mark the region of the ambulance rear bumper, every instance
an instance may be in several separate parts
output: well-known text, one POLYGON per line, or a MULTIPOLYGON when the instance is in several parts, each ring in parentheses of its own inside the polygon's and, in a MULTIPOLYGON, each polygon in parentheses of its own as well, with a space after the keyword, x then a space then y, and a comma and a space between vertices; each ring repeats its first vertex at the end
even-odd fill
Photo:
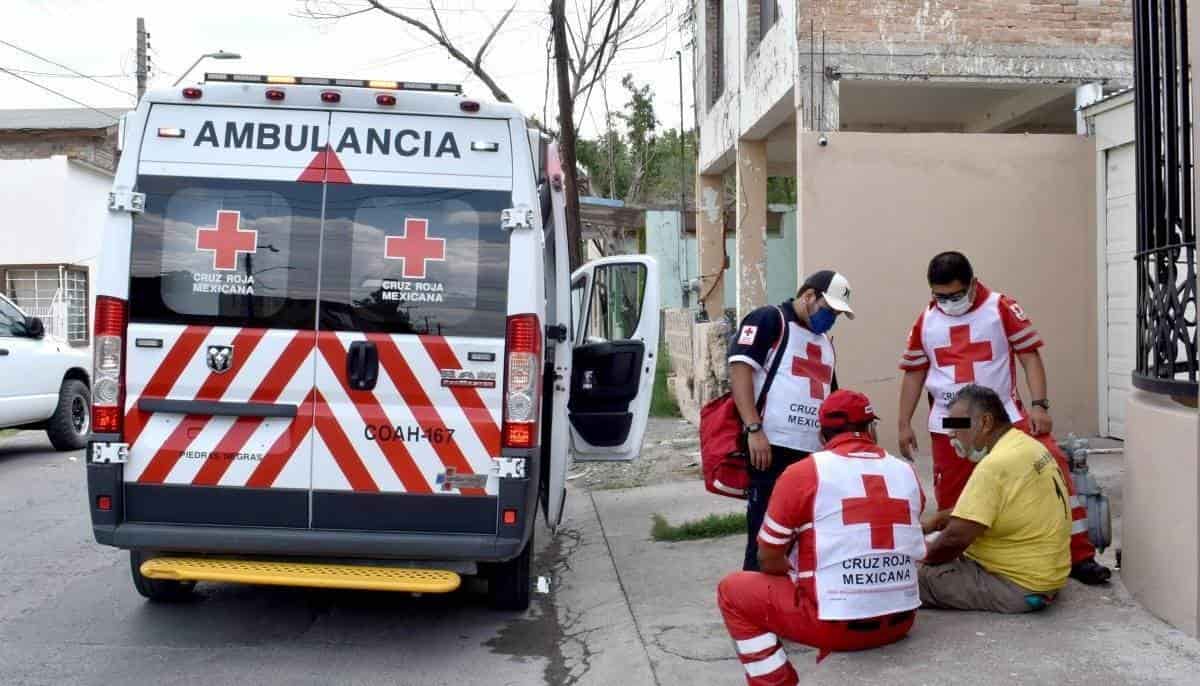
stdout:
POLYGON ((500 561, 516 557, 523 549, 524 539, 505 538, 495 535, 382 533, 369 532, 210 526, 123 523, 115 526, 94 525, 93 529, 98 543, 129 549, 194 553, 427 560, 500 561))

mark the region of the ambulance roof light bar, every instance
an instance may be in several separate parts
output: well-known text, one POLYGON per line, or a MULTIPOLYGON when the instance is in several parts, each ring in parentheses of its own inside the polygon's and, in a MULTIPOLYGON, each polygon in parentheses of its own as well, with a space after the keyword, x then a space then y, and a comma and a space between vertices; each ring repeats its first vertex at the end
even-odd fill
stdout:
POLYGON ((308 77, 283 76, 279 75, 258 75, 223 73, 205 73, 204 82, 226 82, 307 85, 397 90, 448 93, 461 95, 463 91, 462 86, 457 84, 426 82, 308 77))

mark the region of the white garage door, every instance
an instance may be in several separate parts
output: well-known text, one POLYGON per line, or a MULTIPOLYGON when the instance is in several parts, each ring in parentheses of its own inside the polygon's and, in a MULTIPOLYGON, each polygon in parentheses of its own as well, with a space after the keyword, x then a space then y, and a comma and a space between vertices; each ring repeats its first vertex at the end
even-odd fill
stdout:
POLYGON ((1135 145, 1128 144, 1107 150, 1106 170, 1105 273, 1107 309, 1107 359, 1102 362, 1106 367, 1107 388, 1100 389, 1107 399, 1107 431, 1102 425, 1102 433, 1118 438, 1125 437, 1125 409, 1126 397, 1131 387, 1131 378, 1135 357, 1136 272, 1133 258, 1136 246, 1135 145))

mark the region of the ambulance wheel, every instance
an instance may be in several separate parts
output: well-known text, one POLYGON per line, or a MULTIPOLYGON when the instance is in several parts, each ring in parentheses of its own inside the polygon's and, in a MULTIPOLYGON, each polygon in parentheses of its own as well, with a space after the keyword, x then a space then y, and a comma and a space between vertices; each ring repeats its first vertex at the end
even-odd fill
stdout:
POLYGON ((488 597, 490 606, 495 610, 515 611, 522 612, 529 608, 531 596, 531 567, 533 544, 533 534, 521 553, 515 558, 506 562, 491 564, 486 568, 488 583, 488 597))
POLYGON ((152 554, 141 551, 130 551, 131 572, 135 588, 144 597, 153 602, 177 602, 190 597, 195 585, 195 581, 185 582, 148 578, 142 575, 140 569, 142 563, 151 558, 152 554))
POLYGON ((76 450, 84 447, 90 431, 90 396, 88 388, 83 382, 73 379, 67 379, 62 384, 56 409, 46 426, 47 435, 55 449, 59 451, 76 450))

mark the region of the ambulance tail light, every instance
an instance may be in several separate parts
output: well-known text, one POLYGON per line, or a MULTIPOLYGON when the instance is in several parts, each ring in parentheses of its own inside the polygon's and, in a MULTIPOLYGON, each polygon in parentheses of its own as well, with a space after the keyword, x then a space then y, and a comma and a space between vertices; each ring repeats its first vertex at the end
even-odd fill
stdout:
POLYGON ((537 444, 542 356, 542 333, 537 316, 533 314, 521 314, 508 317, 506 331, 506 365, 503 416, 503 448, 532 448, 537 444))
POLYGON ((114 297, 97 295, 94 330, 94 362, 92 396, 92 428, 95 433, 120 433, 123 428, 122 408, 124 397, 124 342, 126 331, 127 302, 114 297))

